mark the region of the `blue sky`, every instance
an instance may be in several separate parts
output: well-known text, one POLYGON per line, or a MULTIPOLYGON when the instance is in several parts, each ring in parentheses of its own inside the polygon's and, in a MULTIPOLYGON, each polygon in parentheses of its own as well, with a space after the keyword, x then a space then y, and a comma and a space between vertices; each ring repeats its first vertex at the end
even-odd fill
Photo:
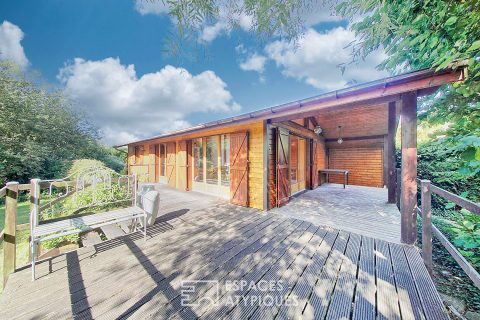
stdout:
POLYGON ((103 132, 105 142, 109 144, 121 143, 200 123, 312 96, 323 92, 341 88, 356 82, 362 82, 383 77, 386 73, 375 70, 375 66, 384 58, 384 52, 376 52, 364 61, 352 66, 342 75, 337 65, 350 59, 350 49, 344 47, 356 37, 348 28, 348 22, 331 16, 328 9, 319 7, 304 14, 307 28, 297 46, 282 39, 271 39, 259 44, 249 31, 249 16, 241 17, 240 28, 231 31, 221 18, 212 24, 203 26, 196 41, 206 46, 209 57, 192 60, 169 56, 163 53, 166 38, 173 26, 161 2, 125 0, 67 0, 32 1, 18 0, 0 2, 0 59, 11 59, 22 65, 26 72, 39 71, 48 82, 65 90, 79 108, 87 113, 103 132))

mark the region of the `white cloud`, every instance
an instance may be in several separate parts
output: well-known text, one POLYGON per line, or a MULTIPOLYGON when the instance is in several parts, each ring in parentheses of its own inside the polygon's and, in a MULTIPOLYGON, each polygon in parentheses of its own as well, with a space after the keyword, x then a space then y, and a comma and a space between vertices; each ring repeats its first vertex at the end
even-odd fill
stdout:
POLYGON ((169 8, 168 5, 161 0, 135 0, 135 10, 139 12, 139 13, 143 15, 150 14, 159 15, 164 14, 169 12, 169 8))
POLYGON ((199 36, 199 40, 202 42, 209 43, 216 39, 219 36, 224 33, 229 33, 230 31, 226 22, 222 21, 218 21, 213 25, 209 25, 204 27, 201 31, 199 36))
POLYGON ((24 37, 24 33, 18 26, 11 23, 5 20, 0 26, 0 59, 13 60, 23 68, 25 68, 28 64, 28 60, 25 54, 23 47, 20 43, 24 37))
POLYGON ((265 64, 267 60, 265 56, 255 53, 251 55, 246 59, 246 60, 241 63, 240 62, 240 67, 242 70, 249 71, 254 71, 261 74, 264 72, 265 68, 265 64))
POLYGON ((374 69, 386 56, 382 50, 370 54, 365 61, 347 66, 343 76, 338 64, 347 63, 351 61, 351 49, 346 46, 356 39, 353 32, 342 27, 338 27, 330 30, 325 33, 320 33, 312 29, 308 29, 305 35, 296 43, 279 40, 271 43, 266 46, 265 50, 269 58, 275 61, 277 65, 285 76, 292 77, 301 80, 321 90, 332 90, 339 89, 356 82, 363 82, 380 78, 388 74, 385 72, 374 69))
POLYGON ((309 6, 301 12, 301 18, 305 23, 307 27, 313 26, 320 23, 329 22, 334 22, 342 20, 342 18, 334 14, 334 9, 333 9, 325 4, 322 5, 318 4, 313 6, 309 6))
POLYGON ((212 71, 205 71, 197 75, 193 75, 183 68, 178 68, 168 65, 156 72, 137 77, 135 69, 133 65, 126 66, 121 64, 119 59, 109 58, 99 61, 88 61, 78 58, 60 70, 58 77, 64 84, 67 91, 72 98, 90 114, 93 119, 101 128, 105 136, 104 141, 111 144, 122 143, 189 126, 184 117, 196 112, 228 112, 237 111, 241 108, 233 99, 224 82, 212 71))

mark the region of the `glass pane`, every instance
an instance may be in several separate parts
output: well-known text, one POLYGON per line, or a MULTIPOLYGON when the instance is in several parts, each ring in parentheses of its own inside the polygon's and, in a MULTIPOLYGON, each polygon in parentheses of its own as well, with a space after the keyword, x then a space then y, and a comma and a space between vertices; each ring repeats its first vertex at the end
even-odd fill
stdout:
POLYGON ((201 137, 196 139, 195 138, 193 142, 194 164, 194 181, 200 182, 204 182, 203 169, 203 145, 201 137))
POLYGON ((214 136, 212 137, 207 137, 206 140, 206 182, 210 184, 218 184, 218 136, 214 136))
POLYGON ((230 139, 229 135, 222 135, 221 138, 221 184, 225 186, 229 186, 230 184, 230 139))
POLYGON ((290 140, 290 153, 291 151, 290 159, 291 183, 295 183, 297 182, 297 178, 298 158, 298 138, 291 135, 290 140))
POLYGON ((165 146, 164 144, 160 144, 160 156, 159 154, 160 160, 160 176, 165 176, 166 168, 165 150, 165 146))

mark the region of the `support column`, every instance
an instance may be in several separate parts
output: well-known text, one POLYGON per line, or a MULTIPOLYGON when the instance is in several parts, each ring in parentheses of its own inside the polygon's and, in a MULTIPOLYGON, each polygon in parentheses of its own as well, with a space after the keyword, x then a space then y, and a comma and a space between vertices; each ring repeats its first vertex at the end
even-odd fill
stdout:
POLYGON ((386 141, 387 145, 386 149, 387 153, 386 160, 387 158, 387 181, 386 181, 388 189, 388 203, 396 203, 396 194, 395 196, 396 189, 396 171, 395 146, 396 124, 396 102, 394 101, 389 103, 388 108, 388 133, 386 141))
POLYGON ((416 92, 409 92, 402 95, 401 126, 401 151, 402 155, 401 176, 401 199, 400 203, 401 221, 401 242, 408 244, 414 244, 416 241, 416 216, 417 194, 417 183, 416 181, 417 175, 417 97, 416 92))

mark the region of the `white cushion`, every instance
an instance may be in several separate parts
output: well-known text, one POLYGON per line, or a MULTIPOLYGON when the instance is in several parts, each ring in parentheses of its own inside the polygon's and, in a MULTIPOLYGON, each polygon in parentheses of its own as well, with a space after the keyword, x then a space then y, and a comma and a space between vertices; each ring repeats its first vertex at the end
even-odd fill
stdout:
POLYGON ((141 201, 143 209, 146 211, 147 215, 147 224, 151 226, 152 225, 153 225, 158 215, 160 198, 160 195, 158 191, 150 191, 141 197, 141 201))

